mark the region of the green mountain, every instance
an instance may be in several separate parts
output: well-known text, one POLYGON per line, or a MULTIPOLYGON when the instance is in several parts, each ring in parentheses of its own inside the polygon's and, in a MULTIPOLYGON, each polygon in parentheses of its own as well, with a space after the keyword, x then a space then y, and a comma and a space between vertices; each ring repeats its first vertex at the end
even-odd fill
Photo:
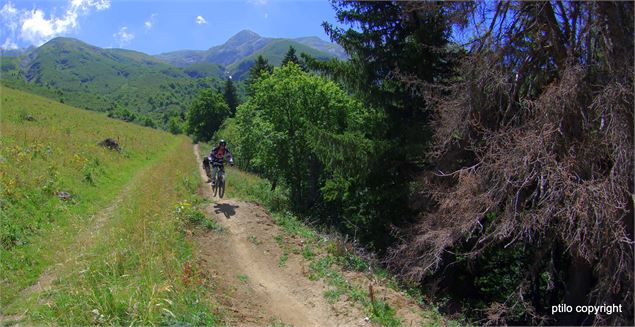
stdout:
POLYGON ((232 75, 232 78, 239 80, 243 79, 248 72, 250 67, 254 64, 258 56, 261 55, 268 60, 270 64, 277 66, 280 65, 285 55, 288 51, 290 46, 294 47, 299 58, 301 53, 305 53, 321 60, 327 60, 334 57, 326 53, 315 49, 303 44, 287 39, 272 39, 266 46, 246 57, 240 59, 227 66, 227 72, 232 75))
MULTIPOLYGON (((266 38, 246 29, 235 35, 222 45, 203 51, 186 50, 153 56, 140 52, 122 49, 105 49, 90 45, 76 39, 58 37, 37 48, 19 49, 0 53, 0 81, 3 85, 48 97, 81 108, 110 113, 116 117, 149 125, 166 126, 170 117, 184 113, 200 90, 209 87, 218 88, 227 75, 236 80, 242 80, 259 55, 265 56, 273 65, 279 65, 291 45, 299 54, 306 53, 319 59, 341 58, 343 52, 340 47, 314 37, 296 39, 266 38)), ((242 85, 238 82, 237 87, 242 90, 242 85)))
POLYGON ((310 37, 305 37, 297 38, 293 39, 294 41, 305 45, 309 47, 313 48, 331 55, 339 59, 347 59, 348 56, 343 48, 338 44, 325 41, 317 37, 314 36, 310 37))
POLYGON ((169 65, 152 56, 135 51, 120 49, 102 49, 74 39, 66 38, 55 38, 45 44, 18 57, 2 57, 2 84, 50 97, 75 106, 98 111, 117 111, 125 110, 153 118, 161 123, 165 120, 164 113, 178 114, 186 110, 193 98, 201 88, 215 86, 223 75, 223 70, 217 65, 209 64, 180 68, 169 65))
POLYGON ((230 75, 235 79, 242 79, 245 73, 253 63, 259 54, 275 65, 279 65, 290 45, 297 49, 298 54, 304 52, 320 59, 340 58, 345 59, 346 55, 343 49, 339 45, 327 42, 315 37, 307 37, 294 39, 274 38, 263 37, 250 30, 244 30, 231 37, 228 41, 221 45, 213 47, 207 50, 185 50, 160 54, 155 57, 162 61, 178 67, 185 67, 193 64, 206 63, 213 63, 218 64, 226 68, 226 73, 230 75))
POLYGON ((223 66, 218 64, 201 62, 202 63, 197 63, 189 65, 190 66, 183 67, 183 71, 191 78, 201 78, 206 77, 219 78, 223 76, 225 71, 223 66))

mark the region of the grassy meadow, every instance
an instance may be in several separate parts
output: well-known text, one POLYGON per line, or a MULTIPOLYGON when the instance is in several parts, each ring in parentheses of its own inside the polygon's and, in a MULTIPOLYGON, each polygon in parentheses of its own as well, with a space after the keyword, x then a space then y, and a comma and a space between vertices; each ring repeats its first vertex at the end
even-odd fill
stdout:
POLYGON ((206 290, 204 276, 198 273, 182 228, 189 218, 179 209, 193 197, 199 182, 196 163, 193 159, 190 139, 111 119, 102 114, 77 109, 40 97, 3 87, 0 91, 1 110, 0 125, 0 237, 1 244, 0 265, 0 314, 29 322, 64 324, 210 324, 219 321, 219 315, 206 290), (100 147, 98 143, 108 137, 118 140, 123 150, 119 152, 100 147), (43 290, 30 290, 44 275, 52 280, 51 286, 43 290), (70 194, 70 199, 60 199, 60 191, 70 194))

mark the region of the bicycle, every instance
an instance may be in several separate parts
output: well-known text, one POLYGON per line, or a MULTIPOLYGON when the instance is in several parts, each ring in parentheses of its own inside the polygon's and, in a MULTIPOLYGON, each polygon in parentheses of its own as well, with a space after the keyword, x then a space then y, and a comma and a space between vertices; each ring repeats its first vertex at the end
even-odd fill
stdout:
MULTIPOLYGON (((211 161, 212 165, 212 168, 217 168, 212 185, 213 197, 218 193, 219 197, 223 198, 225 190, 225 185, 226 177, 224 167, 224 161, 211 161)), ((232 167, 234 165, 233 160, 230 159, 229 163, 232 167)))
POLYGON ((225 179, 224 164, 215 162, 212 164, 212 168, 217 167, 216 177, 215 175, 213 180, 212 185, 213 196, 216 196, 218 192, 218 194, 221 199, 224 195, 225 187, 225 179))

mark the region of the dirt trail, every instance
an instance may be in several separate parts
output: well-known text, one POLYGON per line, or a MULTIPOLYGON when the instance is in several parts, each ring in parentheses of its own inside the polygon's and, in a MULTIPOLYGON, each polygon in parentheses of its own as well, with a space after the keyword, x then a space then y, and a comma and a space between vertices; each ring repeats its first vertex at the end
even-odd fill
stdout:
MULTIPOLYGON (((57 263, 46 268, 40 275, 37 281, 32 285, 21 290, 18 298, 25 298, 33 294, 48 291, 59 276, 65 264, 74 260, 82 256, 85 252, 87 246, 92 243, 90 242, 100 231, 105 222, 112 217, 112 216, 127 196, 130 196, 132 187, 136 184, 137 180, 142 176, 146 169, 144 169, 136 174, 107 206, 95 214, 92 219, 92 223, 81 230, 78 235, 72 246, 76 249, 70 252, 75 254, 64 258, 64 263, 57 263)), ((4 315, 0 312, 0 326, 8 323, 15 324, 19 323, 24 318, 23 314, 13 315, 4 315)))
MULTIPOLYGON (((193 236, 196 243, 203 266, 211 275, 218 294, 224 294, 220 301, 227 309, 228 322, 233 325, 266 325, 274 323, 290 324, 294 326, 369 326, 361 311, 352 305, 338 309, 326 301, 322 293, 329 288, 321 281, 312 281, 307 278, 308 267, 301 256, 290 253, 287 262, 283 267, 278 266, 282 252, 273 238, 282 233, 260 205, 228 199, 217 200, 216 204, 209 205, 206 209, 208 215, 215 218, 226 231, 220 232, 210 232, 196 231, 193 236)), ((206 183, 201 190, 204 195, 212 198, 210 185, 206 183)), ((197 144, 194 148, 196 159, 200 158, 197 144)), ((205 172, 200 168, 201 177, 206 179, 205 172)))

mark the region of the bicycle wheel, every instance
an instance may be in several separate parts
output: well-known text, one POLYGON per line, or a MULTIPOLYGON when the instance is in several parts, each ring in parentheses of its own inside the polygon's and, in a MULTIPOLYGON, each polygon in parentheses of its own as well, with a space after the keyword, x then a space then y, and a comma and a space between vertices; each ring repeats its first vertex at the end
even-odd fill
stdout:
POLYGON ((218 181, 218 177, 214 177, 212 188, 214 198, 216 196, 218 189, 219 182, 218 181))
POLYGON ((223 172, 219 177, 218 186, 218 193, 220 198, 223 198, 225 190, 225 176, 223 172))

